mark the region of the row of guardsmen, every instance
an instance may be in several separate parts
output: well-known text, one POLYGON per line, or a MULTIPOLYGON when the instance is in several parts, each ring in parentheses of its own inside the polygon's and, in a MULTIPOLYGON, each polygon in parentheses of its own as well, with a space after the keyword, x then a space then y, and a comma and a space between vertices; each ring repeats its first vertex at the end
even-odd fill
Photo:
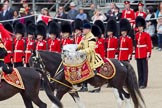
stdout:
MULTIPOLYGON (((5 63, 7 63, 10 67, 14 62, 14 67, 23 66, 23 62, 24 63, 28 66, 29 66, 29 59, 31 55, 31 50, 47 50, 56 52, 60 53, 61 51, 62 46, 66 45, 67 44, 78 44, 81 40, 83 37, 82 30, 84 22, 85 23, 90 23, 87 21, 81 21, 80 19, 76 19, 73 23, 67 22, 63 22, 60 24, 55 21, 56 20, 51 21, 47 26, 43 21, 39 21, 36 25, 34 23, 30 22, 26 27, 21 23, 19 23, 15 24, 14 31, 14 38, 11 40, 7 39, 4 43, 8 53, 8 55, 5 59, 5 63), (25 28, 27 33, 27 37, 25 38, 24 39, 25 28), (47 38, 47 30, 49 35, 47 38), (70 37, 73 35, 74 38, 70 37), (36 34, 36 38, 35 40, 35 36, 36 34), (73 31, 74 33, 71 32, 73 31)), ((95 21, 95 22, 92 27, 92 32, 98 39, 96 46, 96 52, 100 54, 103 59, 104 57, 111 58, 115 58, 115 54, 118 53, 118 59, 121 60, 128 61, 131 59, 133 50, 133 44, 132 40, 128 35, 128 33, 131 28, 130 22, 126 19, 122 19, 120 22, 120 27, 121 35, 118 39, 115 35, 117 31, 117 25, 115 20, 111 19, 110 19, 105 27, 103 22, 99 20, 95 21), (104 38, 104 35, 106 31, 107 38, 104 38)), ((141 52, 137 50, 136 52, 140 52, 140 54, 136 53, 136 57, 145 55, 145 53, 149 52, 148 54, 150 57, 151 51, 151 43, 150 36, 147 36, 148 39, 142 38, 137 36, 139 34, 136 34, 136 46, 138 48, 143 49, 142 54, 141 52), (147 48, 147 50, 145 49, 143 48, 147 48)), ((141 17, 137 17, 137 24, 136 25, 145 23, 145 20, 141 17)), ((5 23, 4 26, 8 31, 13 32, 12 29, 11 31, 12 27, 9 23, 5 23)))

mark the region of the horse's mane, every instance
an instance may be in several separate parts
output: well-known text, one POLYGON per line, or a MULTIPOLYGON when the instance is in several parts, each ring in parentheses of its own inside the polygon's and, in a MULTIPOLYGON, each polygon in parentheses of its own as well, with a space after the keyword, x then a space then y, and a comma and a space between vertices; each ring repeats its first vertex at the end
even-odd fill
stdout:
POLYGON ((51 64, 49 63, 56 64, 57 64, 61 62, 62 61, 61 56, 61 54, 59 53, 47 51, 38 51, 40 55, 43 60, 44 61, 46 61, 44 62, 51 64))

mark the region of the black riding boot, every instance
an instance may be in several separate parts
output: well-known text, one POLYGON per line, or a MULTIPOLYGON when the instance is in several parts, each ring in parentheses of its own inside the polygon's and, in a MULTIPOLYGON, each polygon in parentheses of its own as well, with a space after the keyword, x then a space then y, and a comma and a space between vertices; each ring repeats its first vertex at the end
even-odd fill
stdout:
POLYGON ((88 90, 87 86, 87 82, 83 82, 82 87, 78 92, 87 92, 88 90))

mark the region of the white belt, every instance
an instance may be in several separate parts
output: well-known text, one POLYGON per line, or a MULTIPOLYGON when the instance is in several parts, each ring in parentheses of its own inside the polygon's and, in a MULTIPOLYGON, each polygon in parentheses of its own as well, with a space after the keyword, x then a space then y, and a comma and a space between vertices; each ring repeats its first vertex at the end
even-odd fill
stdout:
POLYGON ((30 50, 26 50, 25 53, 31 53, 31 51, 30 50))
POLYGON ((125 18, 130 21, 132 19, 130 18, 125 18))
POLYGON ((147 45, 145 44, 143 45, 137 45, 138 49, 139 48, 147 47, 147 45))
POLYGON ((19 52, 23 53, 23 50, 14 50, 14 52, 19 52))
POLYGON ((111 51, 116 49, 115 48, 107 48, 107 51, 111 51))
POLYGON ((120 50, 128 50, 128 48, 120 48, 120 50))
POLYGON ((12 53, 12 51, 7 51, 7 53, 12 53))

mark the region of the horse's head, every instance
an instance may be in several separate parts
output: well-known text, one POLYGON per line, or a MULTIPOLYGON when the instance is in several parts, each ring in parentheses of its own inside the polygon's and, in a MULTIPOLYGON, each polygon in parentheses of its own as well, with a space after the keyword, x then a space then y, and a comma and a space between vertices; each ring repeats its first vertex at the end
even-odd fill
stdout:
POLYGON ((35 68, 44 69, 45 67, 45 66, 40 56, 38 51, 33 51, 31 57, 30 58, 30 62, 29 63, 31 67, 35 68))

